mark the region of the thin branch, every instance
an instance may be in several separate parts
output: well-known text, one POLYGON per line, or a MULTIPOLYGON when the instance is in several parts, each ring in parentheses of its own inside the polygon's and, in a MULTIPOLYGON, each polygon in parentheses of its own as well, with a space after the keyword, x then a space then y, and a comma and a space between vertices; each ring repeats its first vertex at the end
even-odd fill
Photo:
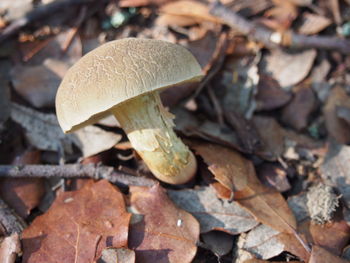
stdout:
POLYGON ((297 34, 293 32, 288 32, 282 33, 273 31, 265 27, 260 26, 250 21, 216 1, 211 5, 210 12, 213 15, 218 17, 223 20, 226 24, 245 35, 250 37, 264 44, 268 48, 286 47, 297 48, 313 48, 335 50, 345 54, 350 54, 350 41, 345 39, 341 39, 337 37, 325 36, 308 36, 297 34))
POLYGON ((71 179, 74 178, 82 178, 105 179, 122 187, 133 185, 140 186, 152 186, 157 182, 149 178, 132 176, 115 170, 113 167, 93 164, 67 164, 65 165, 0 165, 0 177, 23 178, 46 178, 55 177, 71 179))
POLYGON ((21 233, 27 226, 23 219, 18 215, 1 199, 0 200, 0 223, 1 227, 5 230, 6 234, 9 235, 15 233, 21 233))

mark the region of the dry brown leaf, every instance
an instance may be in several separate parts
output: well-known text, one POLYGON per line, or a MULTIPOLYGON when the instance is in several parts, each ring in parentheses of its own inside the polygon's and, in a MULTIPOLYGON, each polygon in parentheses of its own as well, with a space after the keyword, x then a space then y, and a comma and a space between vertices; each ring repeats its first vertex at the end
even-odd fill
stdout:
POLYGON ((302 15, 302 23, 298 30, 299 33, 302 34, 309 35, 316 34, 323 30, 327 27, 332 24, 332 21, 326 17, 319 15, 307 12, 303 12, 302 15))
POLYGON ((350 228, 345 220, 340 221, 335 221, 324 224, 316 224, 309 222, 308 225, 308 229, 312 238, 312 243, 315 245, 321 246, 336 255, 340 255, 347 244, 350 238, 350 228))
POLYGON ((28 228, 24 230, 22 237, 23 251, 23 263, 72 262, 82 263, 91 262, 100 256, 103 249, 111 246, 117 248, 126 246, 128 239, 128 230, 130 218, 130 214, 126 212, 123 195, 116 188, 106 181, 102 180, 98 182, 89 181, 82 189, 72 192, 65 192, 59 195, 46 213, 36 218, 28 228))
POLYGON ((227 232, 231 234, 237 234, 248 231, 258 225, 258 222, 247 212, 235 202, 230 202, 225 200, 221 200, 216 197, 215 190, 210 187, 202 187, 200 188, 177 191, 169 190, 168 191, 169 196, 176 205, 190 213, 199 221, 201 229, 201 233, 205 233, 214 230, 219 230, 227 232))
POLYGON ((270 76, 265 74, 261 74, 258 85, 258 91, 255 97, 257 105, 257 110, 272 110, 280 107, 286 104, 291 98, 291 94, 282 89, 281 88, 277 81, 270 76))
POLYGON ((15 263, 17 257, 21 252, 21 246, 20 239, 18 233, 15 233, 3 239, 0 245, 0 262, 3 263, 15 263))
MULTIPOLYGON (((44 180, 39 178, 25 178, 17 179, 9 178, 5 178, 0 181, 0 194, 1 198, 17 212, 17 214, 24 218, 28 216, 33 208, 38 206, 45 192, 44 180)), ((40 151, 26 151, 15 159, 13 163, 15 165, 35 164, 39 164, 40 160, 40 151)))
POLYGON ((222 23, 222 20, 214 16, 209 13, 209 6, 202 3, 198 1, 188 0, 180 0, 178 1, 170 2, 166 4, 160 8, 160 12, 166 14, 181 16, 190 17, 197 20, 197 22, 201 22, 206 21, 217 23, 222 23))
POLYGON ((133 214, 130 229, 129 247, 135 250, 137 261, 145 263, 149 263, 157 262, 161 263, 182 262, 182 263, 191 262, 195 255, 197 250, 196 244, 199 238, 199 223, 191 214, 176 207, 167 196, 164 190, 158 185, 151 187, 130 187, 130 209, 133 214))
POLYGON ((135 263, 136 258, 135 257, 135 252, 132 250, 125 248, 107 248, 102 251, 102 256, 98 259, 96 263, 119 263, 117 262, 126 263, 135 263))
POLYGON ((263 70, 267 73, 270 73, 272 77, 278 81, 282 88, 289 88, 303 80, 308 74, 312 66, 317 54, 316 50, 312 49, 307 50, 297 53, 288 53, 282 50, 278 49, 274 49, 266 58, 266 68, 263 70))
POLYGON ((293 128, 299 131, 307 127, 310 115, 316 108, 316 98, 314 93, 310 86, 303 86, 298 89, 294 95, 293 99, 291 101, 287 106, 283 108, 282 115, 282 121, 293 128))
POLYGON ((193 142, 190 145, 204 160, 208 165, 208 169, 214 174, 215 179, 234 192, 234 196, 238 203, 252 213, 257 220, 281 232, 293 233, 296 228, 296 221, 285 200, 280 193, 273 190, 262 185, 256 176, 253 164, 248 160, 243 157, 237 152, 221 146, 208 143, 193 142))
POLYGON ((305 261, 307 261, 310 255, 302 246, 295 236, 287 233, 281 233, 265 225, 259 225, 247 234, 244 241, 243 249, 253 254, 257 257, 263 259, 269 259, 278 255, 285 251, 287 251, 297 256, 305 261))
POLYGON ((273 22, 275 22, 274 25, 276 25, 272 28, 279 31, 283 31, 286 30, 290 28, 293 21, 294 21, 298 14, 298 12, 297 8, 293 2, 286 0, 272 0, 274 3, 275 7, 272 8, 265 12, 265 17, 270 17, 273 22))
POLYGON ((343 259, 331 253, 325 249, 321 247, 317 246, 313 246, 311 256, 309 262, 310 263, 331 263, 329 262, 336 263, 349 263, 350 261, 343 259))
POLYGON ((160 14, 158 18, 156 19, 155 24, 159 26, 173 26, 184 27, 194 25, 198 23, 196 19, 194 18, 185 16, 168 14, 160 14))
POLYGON ((284 250, 289 252, 295 255, 299 258, 306 262, 310 257, 310 253, 307 251, 305 249, 301 244, 299 240, 297 240, 295 236, 290 234, 285 233, 281 233, 276 236, 276 237, 278 241, 284 245, 284 250))
POLYGON ((227 188, 234 192, 236 191, 240 191, 246 188, 248 184, 248 179, 246 175, 252 172, 254 173, 254 169, 250 161, 244 158, 237 152, 222 146, 217 145, 209 143, 205 143, 194 141, 190 141, 189 146, 199 155, 204 159, 204 161, 208 166, 208 168, 212 173, 217 181, 219 182, 227 188))
POLYGON ((324 113, 327 130, 330 136, 337 140, 337 142, 345 144, 350 142, 350 131, 349 133, 350 126, 343 119, 338 117, 337 112, 337 107, 343 106, 346 107, 350 107, 350 96, 346 93, 345 89, 340 86, 335 86, 331 91, 328 98, 326 103, 323 109, 323 113, 324 113))

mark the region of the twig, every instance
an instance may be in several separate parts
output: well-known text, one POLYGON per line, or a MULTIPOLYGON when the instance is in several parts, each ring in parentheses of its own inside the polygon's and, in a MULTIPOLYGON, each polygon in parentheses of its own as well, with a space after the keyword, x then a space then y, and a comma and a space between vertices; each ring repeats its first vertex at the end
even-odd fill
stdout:
POLYGON ((66 8, 70 5, 74 5, 87 4, 92 2, 95 0, 62 0, 58 1, 54 1, 48 4, 42 5, 39 6, 28 13, 24 17, 14 20, 10 25, 6 27, 0 35, 0 42, 15 34, 22 28, 28 25, 34 21, 47 16, 60 10, 66 8))
POLYGON ((69 48, 75 37, 76 36, 81 25, 84 21, 85 18, 87 14, 87 6, 83 6, 80 11, 79 15, 75 23, 75 26, 73 27, 69 30, 67 38, 64 44, 62 49, 63 53, 67 52, 67 51, 69 48))
POLYGON ((7 235, 9 235, 15 233, 21 233, 27 226, 23 219, 19 216, 11 209, 9 207, 1 198, 0 200, 0 224, 4 229, 5 230, 7 235))
POLYGON ((345 54, 350 54, 350 41, 336 37, 322 36, 310 36, 300 35, 293 32, 288 32, 282 33, 273 31, 265 27, 259 26, 226 7, 217 1, 211 5, 210 12, 213 15, 220 17, 226 24, 245 35, 251 37, 256 40, 263 43, 268 48, 286 47, 297 48, 310 48, 327 49, 336 50, 345 54))
POLYGON ((48 178, 52 177, 67 178, 84 178, 101 179, 105 179, 122 187, 133 185, 138 186, 150 186, 154 185, 157 181, 144 177, 139 177, 128 175, 124 173, 117 171, 112 167, 93 164, 67 164, 63 165, 15 165, 0 165, 0 177, 23 178, 41 178, 43 177, 48 178))
POLYGON ((223 64, 224 60, 226 56, 226 52, 228 45, 228 35, 227 33, 223 33, 220 37, 217 44, 215 51, 213 55, 210 63, 208 63, 211 67, 208 66, 204 69, 205 75, 199 84, 198 87, 195 92, 191 98, 191 99, 196 98, 207 84, 216 74, 221 68, 223 64))

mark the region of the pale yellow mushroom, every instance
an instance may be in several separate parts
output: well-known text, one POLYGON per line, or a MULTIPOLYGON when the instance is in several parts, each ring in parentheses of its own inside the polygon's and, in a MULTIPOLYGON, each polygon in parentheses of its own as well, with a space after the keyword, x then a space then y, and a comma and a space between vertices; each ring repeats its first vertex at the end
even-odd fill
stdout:
POLYGON ((87 125, 92 124, 110 114, 114 115, 126 133, 132 145, 156 177, 161 181, 172 184, 180 184, 185 183, 193 178, 197 168, 196 160, 193 154, 176 135, 173 130, 173 115, 164 108, 159 97, 160 90, 179 84, 187 82, 198 81, 202 76, 201 68, 196 60, 188 50, 181 46, 163 41, 146 39, 127 38, 107 43, 97 48, 84 56, 68 71, 59 87, 56 98, 56 111, 59 122, 64 132, 71 132, 87 125))

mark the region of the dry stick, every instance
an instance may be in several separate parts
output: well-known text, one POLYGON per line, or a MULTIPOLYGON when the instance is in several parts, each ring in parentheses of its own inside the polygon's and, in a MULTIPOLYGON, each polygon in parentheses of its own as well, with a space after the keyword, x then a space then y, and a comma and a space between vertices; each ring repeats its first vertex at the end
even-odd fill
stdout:
POLYGON ((27 226, 26 224, 21 217, 16 214, 1 198, 0 200, 0 224, 5 230, 7 235, 10 235, 14 233, 21 233, 27 226))
POLYGON ((220 37, 210 63, 207 63, 212 66, 207 68, 204 68, 205 75, 199 84, 198 87, 195 92, 191 97, 191 99, 195 98, 200 94, 204 87, 205 87, 221 68, 223 64, 224 60, 226 56, 226 52, 228 45, 228 37, 227 33, 223 33, 220 37))
POLYGON ((116 171, 113 167, 93 164, 67 164, 63 165, 0 165, 0 177, 23 178, 41 178, 43 177, 48 178, 52 177, 67 178, 81 178, 104 179, 123 187, 131 185, 140 186, 151 186, 155 184, 155 180, 143 177, 139 177, 128 175, 124 173, 116 171))
POLYGON ((92 3, 95 0, 61 0, 59 1, 55 1, 48 4, 43 5, 39 6, 26 14, 25 16, 14 21, 10 25, 6 27, 0 35, 0 43, 9 37, 15 34, 22 28, 28 25, 34 21, 40 19, 65 8, 71 5, 76 5, 92 3))
POLYGON ((267 48, 275 48, 283 46, 285 47, 300 48, 310 48, 327 49, 336 50, 342 53, 349 54, 350 52, 350 41, 336 37, 322 36, 309 36, 301 35, 291 32, 282 33, 276 32, 261 26, 259 26, 226 7, 219 2, 215 2, 211 5, 210 14, 220 17, 226 24, 245 35, 251 37, 256 40, 263 43, 267 48))

